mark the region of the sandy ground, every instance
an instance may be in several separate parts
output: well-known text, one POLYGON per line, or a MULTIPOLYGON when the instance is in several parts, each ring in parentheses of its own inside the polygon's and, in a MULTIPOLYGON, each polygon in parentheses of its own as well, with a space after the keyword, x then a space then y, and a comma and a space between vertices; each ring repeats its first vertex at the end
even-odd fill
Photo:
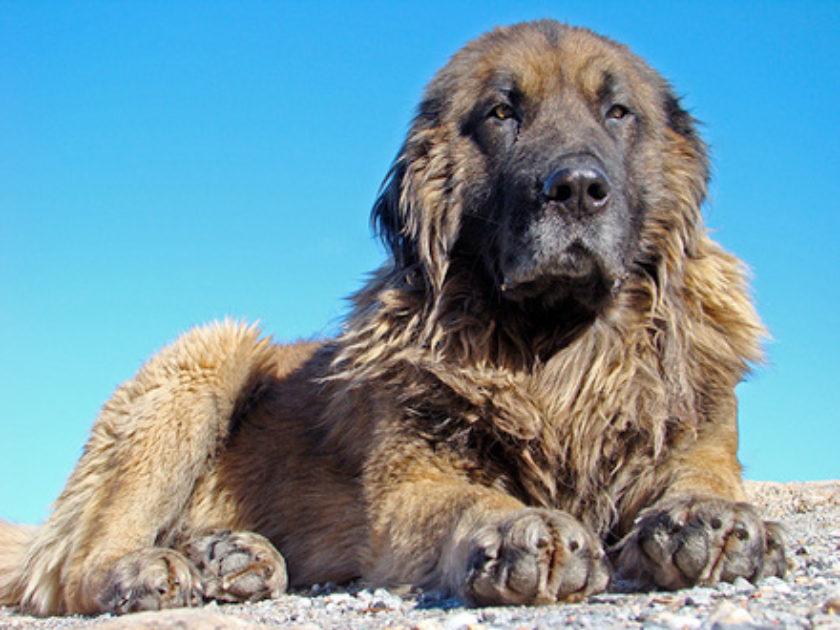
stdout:
POLYGON ((394 630, 461 630, 555 628, 656 628, 725 630, 735 628, 840 628, 840 481, 797 483, 747 482, 747 490, 767 518, 780 521, 786 530, 790 569, 786 579, 769 578, 754 585, 742 580, 709 588, 696 588, 673 592, 601 594, 583 603, 551 606, 468 609, 456 601, 397 595, 381 589, 323 587, 256 604, 220 606, 212 604, 196 609, 136 614, 118 618, 109 616, 35 619, 0 608, 0 628, 74 628, 95 627, 101 630, 153 628, 242 628, 275 627, 311 630, 318 628, 390 628, 394 630))

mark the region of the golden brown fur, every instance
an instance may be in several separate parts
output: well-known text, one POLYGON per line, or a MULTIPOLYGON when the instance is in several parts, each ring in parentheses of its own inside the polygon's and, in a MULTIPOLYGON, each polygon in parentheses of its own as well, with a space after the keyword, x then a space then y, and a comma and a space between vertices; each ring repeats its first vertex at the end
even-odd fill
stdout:
MULTIPOLYGON (((542 21, 496 31, 467 45, 433 80, 374 212, 393 255, 359 293, 343 334, 337 340, 282 346, 260 338, 257 330, 229 322, 193 330, 156 356, 105 405, 78 464, 47 523, 32 532, 0 523, 0 601, 36 614, 116 612, 196 603, 206 597, 234 601, 278 594, 285 585, 281 559, 263 538, 235 534, 256 531, 283 553, 292 586, 359 577, 378 584, 408 583, 449 590, 475 603, 533 603, 577 599, 607 586, 603 545, 617 544, 611 557, 626 576, 667 588, 779 572, 776 536, 742 503, 734 387, 760 353, 761 325, 748 298, 742 266, 707 237, 699 212, 707 181, 704 147, 664 81, 625 48, 582 30, 542 21), (495 186, 469 121, 484 88, 504 66, 525 102, 540 104, 534 147, 550 132, 567 139, 577 133, 548 110, 550 103, 593 129, 573 142, 609 137, 585 109, 603 95, 606 75, 621 77, 633 106, 632 151, 620 154, 615 181, 639 207, 639 227, 627 237, 629 255, 609 294, 583 309, 566 298, 536 307, 506 297, 466 244, 476 213, 473 197, 495 186), (687 530, 703 526, 721 537, 710 561, 687 558, 657 527, 668 519, 687 530), (208 569, 221 530, 223 540, 255 562, 208 569), (760 538, 759 548, 735 550, 732 534, 742 541, 760 538)), ((528 138, 524 115, 518 132, 528 138)))

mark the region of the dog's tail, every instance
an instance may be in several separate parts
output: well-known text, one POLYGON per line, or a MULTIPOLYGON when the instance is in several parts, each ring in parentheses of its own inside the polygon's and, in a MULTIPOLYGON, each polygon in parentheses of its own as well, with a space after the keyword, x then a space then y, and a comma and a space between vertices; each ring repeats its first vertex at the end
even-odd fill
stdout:
POLYGON ((38 529, 34 526, 18 525, 0 521, 0 605, 9 606, 19 605, 22 599, 25 586, 23 578, 25 562, 30 546, 38 529))

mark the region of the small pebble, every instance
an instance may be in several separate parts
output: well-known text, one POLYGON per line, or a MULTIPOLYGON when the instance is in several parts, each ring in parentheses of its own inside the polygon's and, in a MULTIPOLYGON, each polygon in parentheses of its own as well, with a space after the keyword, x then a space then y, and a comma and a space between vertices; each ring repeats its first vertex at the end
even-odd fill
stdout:
POLYGON ((764 579, 761 585, 761 590, 765 592, 770 591, 787 594, 791 592, 792 588, 787 582, 777 577, 769 577, 764 579))
POLYGON ((447 619, 444 623, 445 630, 471 630, 480 627, 479 620, 475 613, 465 612, 456 613, 447 619))
POLYGON ((734 581, 732 585, 735 593, 740 595, 747 594, 751 594, 757 590, 757 586, 750 582, 743 577, 739 576, 734 581))
POLYGON ((354 602, 355 598, 348 593, 335 593, 326 597, 325 600, 328 603, 332 603, 342 605, 354 602))
POLYGON ((690 606, 706 606, 710 604, 713 596, 716 592, 715 589, 704 587, 696 587, 689 590, 685 591, 686 598, 685 601, 685 605, 690 606))
POLYGON ((752 617, 746 609, 730 601, 725 601, 714 610, 709 617, 708 622, 713 628, 718 625, 724 626, 752 624, 755 623, 752 617))
POLYGON ((828 614, 836 615, 840 615, 840 587, 832 591, 828 596, 823 606, 823 611, 828 614))
POLYGON ((647 619, 646 621, 657 624, 661 624, 670 629, 675 630, 693 630, 701 627, 702 621, 698 618, 687 615, 683 615, 670 612, 665 612, 647 619))

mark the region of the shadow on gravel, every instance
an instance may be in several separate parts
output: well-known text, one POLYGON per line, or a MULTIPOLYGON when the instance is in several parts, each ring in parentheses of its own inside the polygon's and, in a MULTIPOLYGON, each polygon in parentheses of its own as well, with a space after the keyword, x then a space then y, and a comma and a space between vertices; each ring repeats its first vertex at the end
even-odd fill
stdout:
POLYGON ((466 607, 466 603, 455 597, 445 597, 441 595, 432 593, 420 595, 414 608, 421 610, 437 610, 448 611, 453 609, 466 607))

